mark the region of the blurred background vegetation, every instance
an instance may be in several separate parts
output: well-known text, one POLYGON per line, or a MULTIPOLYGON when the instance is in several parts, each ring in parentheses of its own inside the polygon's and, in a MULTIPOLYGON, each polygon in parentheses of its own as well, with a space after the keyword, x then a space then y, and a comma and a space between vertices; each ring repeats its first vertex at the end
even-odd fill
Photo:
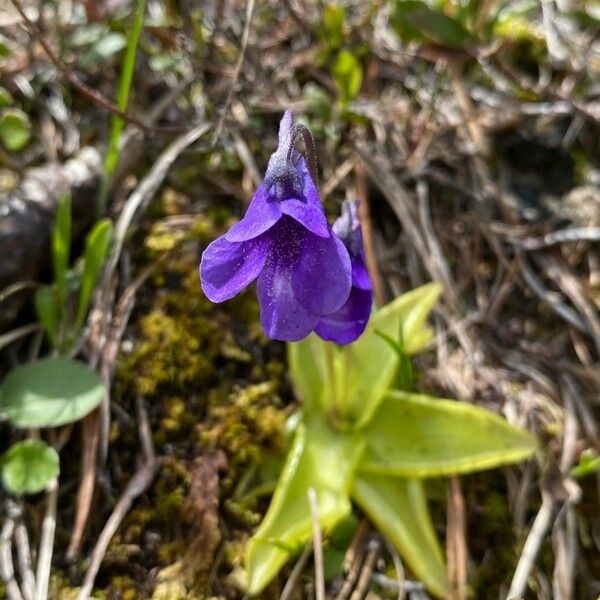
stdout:
MULTIPOLYGON (((437 280, 444 286, 442 305, 435 311, 436 343, 418 361, 418 386, 495 410, 542 440, 536 458, 518 467, 430 484, 428 490, 439 536, 445 540, 452 598, 505 598, 516 569, 526 573, 527 597, 593 600, 600 594, 600 411, 600 4, 594 0, 205 0, 0 0, 0 367, 2 373, 48 351, 31 294, 41 285, 54 284, 48 249, 59 199, 70 192, 73 210, 72 267, 66 281, 79 286, 86 234, 101 217, 115 222, 115 239, 84 328, 79 314, 69 350, 98 371, 110 393, 110 402, 64 434, 56 545, 49 597, 75 599, 84 580, 98 599, 242 597, 237 584, 243 544, 264 514, 294 401, 286 378, 284 348, 262 336, 252 293, 215 307, 199 293, 197 263, 202 249, 242 214, 276 145, 276 126, 284 109, 292 108, 317 138, 321 196, 333 216, 345 197, 361 198, 367 258, 379 305, 426 281, 437 280), (91 559, 97 539, 116 507, 119 526, 96 565, 91 559)), ((398 597, 392 559, 382 547, 372 556, 375 533, 357 511, 326 547, 326 578, 337 598, 398 597)), ((32 496, 20 507, 33 523, 41 523, 44 498, 32 496)), ((298 577, 295 595, 310 597, 314 583, 310 561, 298 577)), ((20 436, 5 423, 0 423, 0 453, 20 436)), ((293 565, 263 595, 279 598, 293 565)), ((407 597, 424 598, 423 589, 412 580, 407 597)), ((10 593, 0 581, 0 599, 10 593)))

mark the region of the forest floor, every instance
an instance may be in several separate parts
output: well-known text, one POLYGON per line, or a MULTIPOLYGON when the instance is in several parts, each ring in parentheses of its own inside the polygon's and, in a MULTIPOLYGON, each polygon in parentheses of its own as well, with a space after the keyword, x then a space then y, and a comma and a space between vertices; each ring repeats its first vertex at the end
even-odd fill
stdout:
MULTIPOLYGON (((123 226, 120 259, 98 293, 79 354, 94 363, 110 387, 110 423, 87 422, 74 428, 62 452, 62 469, 51 598, 76 598, 98 538, 115 508, 120 520, 93 581, 94 598, 241 598, 239 575, 244 544, 266 510, 274 479, 259 480, 257 465, 275 465, 286 442, 286 421, 296 405, 287 377, 284 345, 264 338, 253 290, 222 305, 211 304, 200 291, 197 268, 202 249, 242 215, 277 144, 277 123, 288 107, 311 128, 318 148, 321 196, 332 219, 344 198, 359 198, 364 204, 363 240, 379 306, 413 287, 437 279, 445 290, 434 313, 435 343, 416 362, 420 388, 494 410, 539 437, 539 450, 527 463, 457 479, 431 481, 427 487, 438 536, 446 541, 449 583, 455 600, 505 598, 516 569, 526 570, 527 598, 596 600, 600 594, 600 108, 600 14, 593 2, 443 1, 428 9, 425 19, 406 19, 402 1, 227 0, 201 3, 144 1, 31 2, 3 0, 0 12, 0 209, 43 196, 49 217, 19 232, 18 251, 0 236, 5 265, 0 268, 0 288, 6 290, 23 280, 50 281, 47 246, 58 195, 72 191, 77 250, 95 215, 104 213, 123 226), (135 10, 146 9, 126 109, 115 100, 135 10), (107 178, 104 162, 112 117, 124 116, 120 151, 113 175, 107 178), (98 481, 92 494, 79 488, 88 468, 98 481), (85 506, 90 513, 84 528, 73 527, 85 506)), ((398 590, 371 575, 389 573, 390 561, 383 552, 372 564, 364 560, 377 533, 357 510, 350 525, 354 534, 327 552, 327 583, 332 597, 398 597, 398 590)), ((22 293, 0 302, 0 332, 11 333, 35 319, 29 295, 22 293)), ((40 337, 25 334, 0 347, 1 373, 40 348, 40 337)), ((295 597, 311 597, 315 585, 311 560, 299 576, 295 597)), ((43 513, 43 498, 33 497, 25 505, 36 537, 43 513)), ((294 565, 290 563, 263 596, 279 597, 294 565)), ((16 435, 0 422, 0 451, 16 435)), ((424 598, 418 585, 407 597, 424 598)))

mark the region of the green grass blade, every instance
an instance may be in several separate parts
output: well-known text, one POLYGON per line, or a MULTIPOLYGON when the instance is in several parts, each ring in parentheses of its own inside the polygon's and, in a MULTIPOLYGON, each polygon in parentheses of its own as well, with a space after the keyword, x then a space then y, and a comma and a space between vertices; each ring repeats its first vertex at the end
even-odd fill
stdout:
POLYGON ((55 293, 51 286, 42 286, 36 292, 34 296, 34 305, 37 317, 44 329, 53 348, 57 348, 57 337, 59 326, 59 310, 55 293))
POLYGON ((112 235, 112 222, 108 219, 103 219, 98 222, 87 236, 84 257, 84 262, 76 316, 73 334, 76 336, 81 329, 85 319, 95 284, 98 278, 107 253, 112 235))
POLYGON ((72 224, 71 201, 70 194, 65 194, 59 200, 56 211, 54 228, 52 238, 52 261, 54 278, 56 286, 57 302, 57 318, 58 322, 57 339, 57 346, 60 350, 64 344, 67 326, 67 302, 68 294, 67 277, 70 259, 72 224))
MULTIPOLYGON (((128 38, 128 42, 122 67, 117 96, 117 106, 122 111, 126 111, 128 106, 139 39, 143 25, 143 19, 146 7, 146 0, 137 0, 133 26, 128 38)), ((111 127, 107 152, 105 160, 103 177, 99 195, 97 210, 99 217, 105 213, 106 201, 113 174, 115 170, 119 156, 119 145, 124 125, 123 119, 117 115, 113 115, 111 121, 111 127)))

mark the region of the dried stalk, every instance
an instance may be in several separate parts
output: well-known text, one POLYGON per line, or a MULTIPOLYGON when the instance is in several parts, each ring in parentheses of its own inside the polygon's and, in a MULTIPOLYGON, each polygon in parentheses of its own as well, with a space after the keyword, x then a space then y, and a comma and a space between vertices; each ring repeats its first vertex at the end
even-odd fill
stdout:
POLYGON ((11 546, 14 529, 14 520, 9 516, 5 521, 0 534, 0 575, 5 586, 8 600, 24 600, 17 582, 15 580, 11 546))
POLYGON ((55 535, 58 493, 59 489, 58 480, 56 478, 48 484, 46 492, 46 510, 42 524, 42 528, 37 566, 36 575, 36 592, 35 596, 36 600, 47 600, 55 535))

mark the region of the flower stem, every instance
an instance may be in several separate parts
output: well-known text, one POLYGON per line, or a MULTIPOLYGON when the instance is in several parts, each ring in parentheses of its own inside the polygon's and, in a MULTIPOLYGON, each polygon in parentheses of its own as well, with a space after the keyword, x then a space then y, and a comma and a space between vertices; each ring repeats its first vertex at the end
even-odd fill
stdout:
POLYGON ((303 138, 305 149, 304 155, 306 159, 309 172, 316 187, 317 186, 318 172, 317 155, 314 140, 310 131, 307 127, 298 123, 294 125, 292 131, 290 145, 288 149, 287 158, 289 162, 296 143, 299 137, 303 138))

